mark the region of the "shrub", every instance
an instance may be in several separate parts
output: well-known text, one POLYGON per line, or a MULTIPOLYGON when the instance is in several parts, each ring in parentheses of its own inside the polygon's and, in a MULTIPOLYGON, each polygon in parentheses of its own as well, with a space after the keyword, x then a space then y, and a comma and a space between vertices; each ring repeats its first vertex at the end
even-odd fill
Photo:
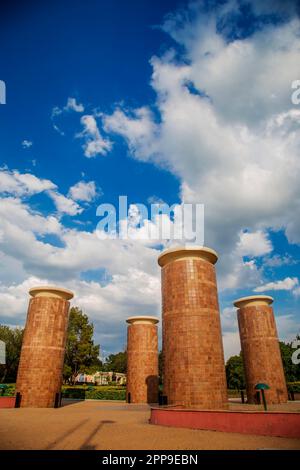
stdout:
POLYGON ((300 382, 289 382, 288 381, 287 386, 289 392, 300 393, 300 382))
POLYGON ((126 400, 126 389, 122 386, 100 386, 88 387, 84 386, 69 387, 65 386, 62 387, 62 394, 63 398, 85 399, 114 400, 126 400))
POLYGON ((0 396, 4 396, 8 397, 16 395, 15 394, 15 384, 0 384, 6 386, 6 388, 0 390, 0 396))

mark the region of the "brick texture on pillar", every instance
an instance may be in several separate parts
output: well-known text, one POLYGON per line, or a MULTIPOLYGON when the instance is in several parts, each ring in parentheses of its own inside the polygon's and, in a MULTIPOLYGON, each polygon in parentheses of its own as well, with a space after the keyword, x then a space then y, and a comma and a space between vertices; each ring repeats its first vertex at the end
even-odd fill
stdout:
POLYGON ((61 391, 64 358, 68 324, 69 300, 73 297, 73 293, 65 289, 49 286, 42 286, 30 289, 31 298, 29 304, 25 329, 17 378, 16 389, 21 395, 21 407, 53 407, 55 402, 55 395, 61 391))
POLYGON ((233 303, 238 309, 237 313, 243 358, 246 382, 247 399, 249 403, 254 403, 256 394, 255 385, 259 383, 265 383, 269 385, 270 389, 265 391, 267 402, 271 404, 285 403, 288 398, 287 390, 280 350, 274 314, 271 305, 273 301, 272 297, 259 295, 239 299, 233 303))
POLYGON ((158 400, 158 345, 157 324, 159 320, 155 317, 147 316, 139 316, 135 317, 131 317, 126 320, 129 324, 127 334, 127 377, 126 396, 127 402, 134 403, 156 403, 158 400))
POLYGON ((209 248, 201 247, 181 247, 164 251, 159 257, 158 262, 162 269, 163 359, 164 366, 163 377, 164 394, 168 399, 168 404, 207 409, 222 409, 227 408, 227 391, 218 299, 215 269, 214 265, 217 260, 217 253, 209 248))

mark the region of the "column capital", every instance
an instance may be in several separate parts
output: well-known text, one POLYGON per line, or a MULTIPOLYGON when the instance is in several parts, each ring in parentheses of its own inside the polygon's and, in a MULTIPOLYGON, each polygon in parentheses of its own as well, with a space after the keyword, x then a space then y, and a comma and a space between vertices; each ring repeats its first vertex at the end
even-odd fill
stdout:
POLYGON ((240 298, 238 299, 234 302, 234 306, 238 308, 242 308, 250 306, 255 306, 264 305, 262 306, 270 305, 272 304, 274 299, 270 296, 264 295, 252 295, 254 296, 249 296, 240 298))
POLYGON ((164 251, 159 255, 158 260, 158 264, 162 267, 173 261, 180 259, 189 258, 199 258, 207 261, 212 264, 216 263, 218 259, 218 255, 216 251, 210 248, 202 246, 196 246, 190 245, 192 246, 182 246, 168 249, 164 251))
POLYGON ((126 319, 126 322, 130 324, 157 324, 159 321, 160 320, 156 317, 152 316, 133 316, 126 319))
POLYGON ((65 300, 69 300, 73 298, 74 296, 73 292, 67 289, 56 286, 52 286, 48 285, 49 286, 39 286, 33 287, 29 290, 29 294, 34 298, 39 297, 43 297, 60 298, 65 300))

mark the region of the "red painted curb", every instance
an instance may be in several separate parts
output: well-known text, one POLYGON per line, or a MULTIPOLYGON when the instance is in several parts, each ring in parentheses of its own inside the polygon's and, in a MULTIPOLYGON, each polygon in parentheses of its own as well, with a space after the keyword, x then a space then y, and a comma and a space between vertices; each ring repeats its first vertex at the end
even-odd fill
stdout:
POLYGON ((179 427, 204 430, 210 430, 235 433, 261 435, 294 438, 300 438, 300 413, 288 412, 268 412, 242 411, 224 411, 173 409, 163 409, 151 408, 150 424, 179 427))
POLYGON ((15 404, 15 397, 0 397, 0 408, 14 408, 15 404))

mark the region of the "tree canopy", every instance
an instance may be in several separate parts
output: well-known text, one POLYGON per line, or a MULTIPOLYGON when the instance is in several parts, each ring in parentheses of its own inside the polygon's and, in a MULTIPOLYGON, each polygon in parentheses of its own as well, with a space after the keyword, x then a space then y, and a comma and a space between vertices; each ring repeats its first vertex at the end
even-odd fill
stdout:
POLYGON ((95 345, 93 340, 94 328, 93 324, 89 322, 88 316, 85 314, 77 307, 72 307, 70 310, 65 357, 64 368, 64 379, 74 382, 76 375, 81 372, 92 373, 102 368, 102 364, 99 358, 100 350, 100 345, 95 345))
POLYGON ((127 356, 126 351, 122 351, 124 352, 119 352, 115 354, 110 354, 107 358, 104 367, 106 371, 110 371, 122 373, 126 373, 127 367, 127 356))
POLYGON ((229 389, 236 389, 241 390, 245 388, 245 382, 243 362, 242 354, 236 355, 229 358, 226 364, 226 373, 227 385, 229 389))
MULTIPOLYGON (((300 381, 300 365, 294 364, 293 363, 291 359, 293 354, 295 350, 292 346, 292 342, 290 343, 280 342, 279 345, 280 347, 283 364, 284 369, 287 382, 289 382, 300 381)), ((296 338, 296 339, 300 340, 300 338, 299 334, 296 338)))
POLYGON ((16 380, 17 372, 19 361, 22 343, 23 333, 24 330, 20 328, 13 328, 4 325, 0 325, 0 340, 4 342, 6 346, 6 364, 0 365, 0 382, 15 382, 16 380))
MULTIPOLYGON (((230 357, 226 364, 226 372, 227 384, 229 389, 243 389, 245 386, 244 370, 242 354, 241 352, 240 355, 230 357)), ((287 343, 283 342, 279 342, 281 354, 285 376, 287 382, 291 382, 300 381, 300 364, 293 364, 292 360, 292 356, 295 350, 292 346, 293 342, 287 343)), ((299 334, 295 339, 300 339, 299 334)))

